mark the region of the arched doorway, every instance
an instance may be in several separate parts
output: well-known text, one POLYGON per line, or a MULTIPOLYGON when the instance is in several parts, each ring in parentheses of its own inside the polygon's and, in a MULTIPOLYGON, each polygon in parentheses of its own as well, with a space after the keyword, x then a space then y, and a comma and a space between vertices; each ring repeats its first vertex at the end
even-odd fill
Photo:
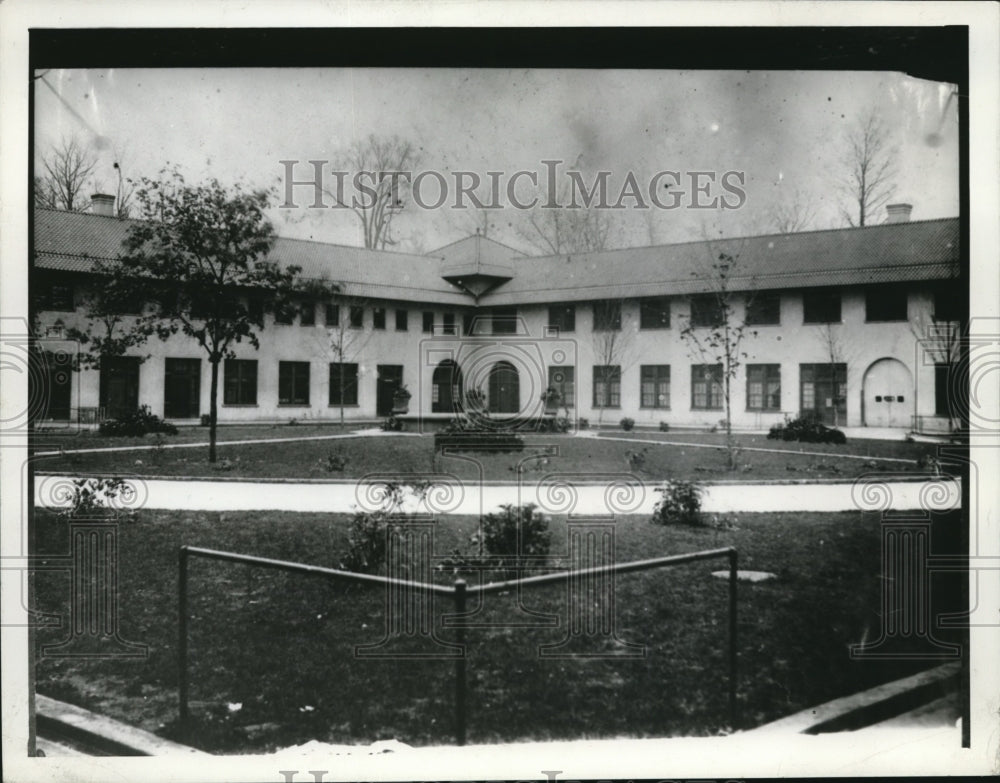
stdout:
POLYGON ((909 369, 900 361, 892 358, 883 358, 873 363, 865 372, 863 383, 863 404, 864 422, 866 426, 902 428, 910 426, 910 415, 913 409, 911 396, 913 388, 912 377, 909 369))
POLYGON ((519 388, 519 379, 516 367, 508 361, 498 361, 491 368, 488 381, 489 409, 491 413, 506 414, 516 414, 520 411, 519 388))
POLYGON ((432 402, 431 411, 435 413, 453 413, 461 409, 461 404, 463 393, 463 384, 461 368, 452 360, 446 359, 439 363, 432 374, 432 402))

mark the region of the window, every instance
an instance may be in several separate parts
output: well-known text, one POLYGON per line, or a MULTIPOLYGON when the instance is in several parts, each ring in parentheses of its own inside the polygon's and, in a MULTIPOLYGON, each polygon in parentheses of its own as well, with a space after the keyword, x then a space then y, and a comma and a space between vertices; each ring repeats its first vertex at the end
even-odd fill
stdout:
POLYGON ((933 318, 937 321, 961 321, 962 306, 965 295, 956 285, 944 284, 934 288, 933 318))
POLYGON ((294 311, 286 304, 280 304, 275 308, 274 319, 274 323, 277 325, 291 325, 294 319, 294 311))
POLYGON ((557 390, 560 394, 559 403, 559 407, 573 408, 575 405, 575 367, 550 366, 548 369, 548 386, 557 390))
POLYGON ((351 328, 358 329, 364 328, 363 327, 364 307, 356 305, 351 305, 349 308, 349 324, 351 328))
POLYGON ((331 406, 358 405, 358 365, 354 363, 330 363, 329 402, 331 406))
POLYGON ((746 324, 751 325, 780 325, 780 295, 776 292, 765 291, 755 293, 748 298, 746 309, 746 324))
POLYGON ((691 381, 692 385, 691 404, 692 409, 714 410, 722 408, 722 394, 723 368, 721 364, 712 365, 692 365, 691 381))
POLYGON ((259 296, 248 296, 246 305, 248 318, 253 322, 263 323, 264 313, 264 302, 259 296))
POLYGON ((907 307, 907 293, 905 289, 890 286, 868 289, 865 294, 866 322, 906 321, 908 316, 907 307))
POLYGON ((401 331, 403 332, 408 331, 408 311, 404 309, 395 309, 395 327, 396 331, 401 331))
POLYGON ((300 324, 303 326, 311 326, 315 324, 315 302, 303 302, 300 307, 300 324))
POLYGON ((455 314, 452 312, 447 312, 443 314, 442 329, 442 333, 446 335, 453 335, 456 333, 455 322, 455 314))
POLYGON ((309 391, 310 369, 309 362, 281 361, 279 365, 279 405, 295 405, 304 406, 309 405, 309 391))
POLYGON ((610 407, 615 408, 620 407, 620 379, 621 375, 620 366, 616 365, 603 365, 593 367, 593 407, 598 408, 610 407))
POLYGON ((752 364, 747 366, 747 410, 778 411, 781 407, 780 364, 752 364))
POLYGON ((575 305, 568 304, 566 305, 553 305, 548 308, 548 327, 551 329, 557 329, 560 334, 575 331, 575 305))
POLYGON ((339 327, 340 323, 340 308, 338 304, 333 302, 327 302, 325 306, 325 326, 339 327))
POLYGON ((641 365, 640 370, 640 389, 641 393, 640 408, 655 408, 668 409, 670 405, 670 365, 641 365))
POLYGON ((845 421, 847 410, 847 365, 843 363, 800 364, 800 405, 802 411, 815 411, 823 423, 837 425, 845 421))
POLYGON ((511 334, 516 334, 517 330, 517 312, 516 308, 497 308, 491 313, 492 334, 496 335, 511 334))
POLYGON ((664 296, 654 298, 644 298, 640 300, 640 329, 666 329, 670 327, 670 300, 664 296))
POLYGON ((422 316, 422 331, 425 333, 433 333, 434 327, 434 313, 431 311, 423 311, 422 316))
POLYGON ((716 327, 722 325, 724 320, 722 307, 718 297, 713 294, 692 296, 690 302, 691 311, 690 322, 692 327, 716 327))
POLYGON ((386 309, 381 307, 373 308, 373 329, 384 330, 386 327, 386 309))
POLYGON ((839 323, 841 319, 841 298, 839 292, 821 291, 808 291, 803 294, 803 317, 804 323, 839 323))
POLYGON ((48 286, 44 296, 46 308, 51 310, 60 311, 74 311, 74 290, 72 284, 50 283, 48 286))
POLYGON ((606 300, 593 303, 593 331, 613 331, 620 330, 621 326, 621 302, 613 300, 606 300))
POLYGON ((224 405, 257 405, 257 360, 226 359, 224 365, 224 405))

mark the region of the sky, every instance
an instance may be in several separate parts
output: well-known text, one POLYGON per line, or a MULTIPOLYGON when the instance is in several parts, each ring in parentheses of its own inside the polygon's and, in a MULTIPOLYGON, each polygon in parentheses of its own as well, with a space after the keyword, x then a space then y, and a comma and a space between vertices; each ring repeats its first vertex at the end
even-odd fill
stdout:
MULTIPOLYGON (((633 198, 614 214, 614 247, 696 240, 706 235, 767 233, 769 211, 778 203, 800 203, 812 215, 809 228, 843 227, 837 184, 843 140, 860 117, 875 109, 888 127, 897 156, 894 200, 912 203, 914 220, 958 215, 958 101, 949 99, 953 86, 886 72, 549 70, 539 69, 233 69, 50 70, 36 81, 35 156, 73 135, 100 159, 93 188, 114 193, 117 159, 126 177, 155 176, 166 163, 177 164, 190 182, 213 176, 223 182, 283 188, 284 160, 303 161, 295 175, 310 175, 309 159, 335 161, 352 142, 373 133, 385 137, 396 135, 413 143, 421 153, 420 170, 489 172, 535 171, 544 183, 544 160, 560 160, 589 174, 608 170, 613 201, 631 171, 643 189, 657 171, 742 172, 746 198, 739 210, 691 209, 637 209, 633 198)), ((396 218, 397 249, 428 251, 474 232, 474 216, 467 210, 418 208, 410 202, 396 218)), ((308 210, 311 200, 302 188, 295 193, 299 209, 272 209, 271 217, 280 235, 357 245, 363 244, 357 220, 348 210, 308 210)), ((490 236, 527 251, 523 211, 508 207, 491 213, 490 236)), ((434 201, 436 185, 425 191, 425 201, 434 201)))

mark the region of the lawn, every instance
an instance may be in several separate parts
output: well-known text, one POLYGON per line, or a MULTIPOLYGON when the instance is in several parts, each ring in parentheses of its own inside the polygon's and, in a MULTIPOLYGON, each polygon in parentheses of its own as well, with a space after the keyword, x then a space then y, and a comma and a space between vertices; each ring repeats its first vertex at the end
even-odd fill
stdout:
MULTIPOLYGON (((842 446, 767 441, 763 436, 739 436, 743 447, 737 472, 727 470, 727 456, 716 435, 669 436, 677 443, 631 443, 627 439, 654 441, 658 435, 619 433, 624 440, 536 434, 526 435, 523 453, 479 453, 457 456, 435 455, 433 437, 413 435, 221 446, 217 464, 207 462, 207 449, 185 448, 61 455, 39 458, 35 464, 37 470, 82 473, 164 476, 318 479, 355 479, 374 473, 450 473, 464 479, 477 479, 481 469, 486 481, 513 481, 519 469, 539 477, 553 472, 597 476, 610 473, 632 473, 645 480, 655 481, 668 477, 701 480, 762 480, 814 478, 852 478, 872 470, 914 472, 920 470, 915 463, 881 462, 877 458, 916 460, 936 454, 935 444, 888 441, 854 441, 842 446), (801 452, 818 452, 821 456, 805 455, 801 452), (696 444, 707 444, 714 448, 701 448, 696 444)), ((288 434, 289 427, 276 431, 288 434)))
MULTIPOLYGON (((183 736, 176 724, 177 547, 184 543, 335 567, 346 550, 348 519, 339 515, 140 511, 119 530, 120 627, 123 638, 150 645, 146 660, 36 659, 37 691, 215 752, 251 753, 306 741, 365 743, 390 737, 414 745, 452 743, 453 663, 442 661, 366 660, 354 658, 354 645, 376 643, 385 635, 384 594, 380 589, 334 587, 320 579, 196 559, 190 565, 190 667, 193 728, 183 736)), ((468 632, 469 742, 489 742, 587 737, 713 735, 726 728, 726 582, 710 576, 725 560, 620 576, 617 580, 617 626, 620 639, 646 645, 645 659, 546 659, 536 655, 537 644, 561 640, 561 629, 477 629, 468 632)), ((741 567, 775 572, 779 578, 757 584, 739 583, 740 702, 745 728, 928 667, 935 662, 856 661, 848 656, 848 644, 877 637, 880 627, 880 529, 878 517, 855 512, 835 514, 743 514, 734 530, 652 526, 644 516, 618 519, 616 558, 618 562, 730 545, 739 550, 741 567)), ((36 608, 66 614, 69 574, 42 571, 35 576, 36 608)), ((43 556, 67 551, 66 521, 39 509, 34 520, 36 551, 43 556)), ((467 548, 477 520, 451 516, 436 526, 435 554, 467 548)), ((961 519, 957 513, 934 518, 933 552, 955 551, 961 519)), ((962 577, 943 573, 932 578, 935 612, 953 608, 962 577)), ((529 609, 560 614, 565 601, 563 587, 527 592, 529 609)), ((483 619, 501 621, 517 617, 513 594, 487 598, 483 619)), ((565 552, 565 519, 553 520, 553 553, 565 552)), ((66 630, 39 629, 37 644, 60 642, 66 630)), ((440 639, 452 640, 451 631, 439 630, 440 639)))

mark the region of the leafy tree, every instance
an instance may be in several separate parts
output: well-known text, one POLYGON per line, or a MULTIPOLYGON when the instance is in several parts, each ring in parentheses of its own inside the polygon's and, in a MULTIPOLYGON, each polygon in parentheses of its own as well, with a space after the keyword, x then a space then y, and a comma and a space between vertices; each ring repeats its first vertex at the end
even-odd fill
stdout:
POLYGON ((736 470, 739 450, 733 438, 731 404, 733 384, 747 355, 743 348, 745 336, 758 334, 746 323, 746 312, 753 300, 753 293, 739 293, 734 286, 734 280, 740 278, 739 256, 721 252, 704 275, 693 273, 710 283, 711 291, 705 295, 711 308, 711 317, 705 322, 696 323, 690 314, 686 325, 681 329, 681 338, 707 363, 722 366, 722 394, 729 470, 736 470), (745 300, 742 315, 738 312, 737 304, 740 299, 745 300))
MULTIPOLYGON (((239 184, 227 188, 214 179, 198 185, 188 185, 176 168, 162 171, 160 180, 141 179, 135 194, 141 219, 132 224, 118 259, 96 265, 95 271, 116 285, 125 286, 143 309, 140 318, 118 323, 124 334, 115 340, 131 341, 127 348, 142 343, 151 322, 155 335, 164 341, 179 331, 192 340, 206 353, 211 367, 209 461, 216 461, 217 409, 219 366, 224 359, 235 357, 234 347, 245 340, 259 349, 258 331, 264 328, 265 312, 290 313, 298 297, 337 290, 331 282, 301 279, 299 266, 281 266, 267 257, 275 237, 273 227, 264 214, 274 194, 268 190, 247 190, 239 184)), ((90 345, 122 350, 123 342, 95 342, 92 336, 90 345)), ((99 310, 87 314, 100 317, 99 310)))

